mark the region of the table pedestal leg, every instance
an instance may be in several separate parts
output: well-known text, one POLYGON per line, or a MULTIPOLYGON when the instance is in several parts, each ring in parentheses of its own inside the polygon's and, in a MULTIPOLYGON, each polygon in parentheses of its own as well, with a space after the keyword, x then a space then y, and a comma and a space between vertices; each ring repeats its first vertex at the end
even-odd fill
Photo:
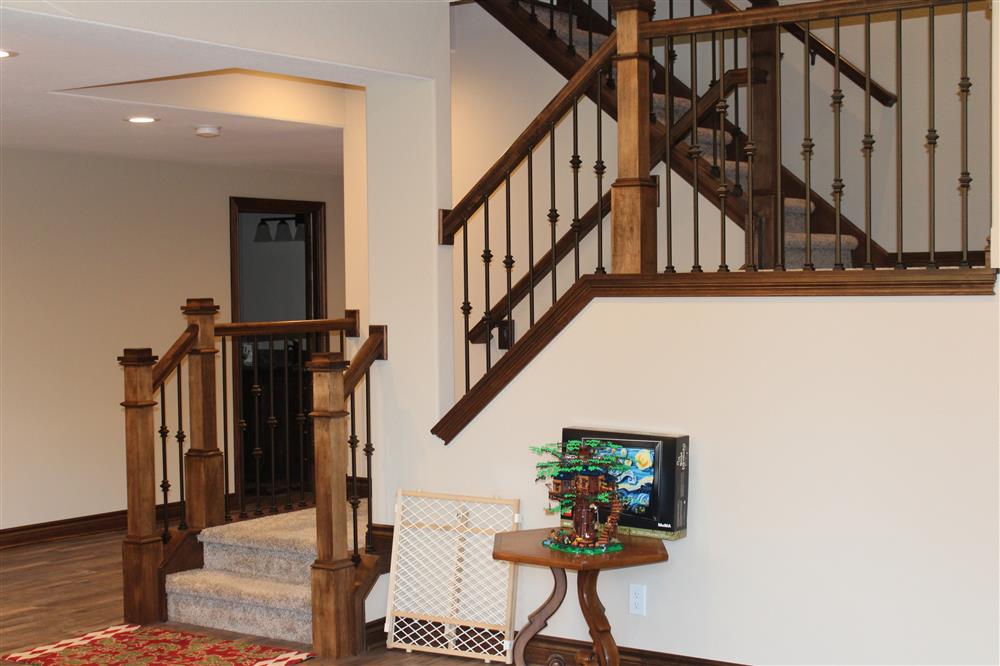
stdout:
POLYGON ((527 645, 534 636, 547 626, 547 622, 560 606, 565 598, 567 587, 567 577, 564 569, 558 568, 551 568, 554 581, 553 592, 545 602, 529 616, 529 622, 518 634, 513 647, 513 657, 515 666, 525 666, 526 662, 524 658, 527 645))
POLYGON ((579 572, 577 577, 579 602, 593 642, 593 653, 581 652, 577 654, 577 661, 580 666, 619 666, 619 655, 618 648, 612 637, 609 622, 605 614, 605 609, 598 596, 597 585, 599 570, 585 570, 579 572))

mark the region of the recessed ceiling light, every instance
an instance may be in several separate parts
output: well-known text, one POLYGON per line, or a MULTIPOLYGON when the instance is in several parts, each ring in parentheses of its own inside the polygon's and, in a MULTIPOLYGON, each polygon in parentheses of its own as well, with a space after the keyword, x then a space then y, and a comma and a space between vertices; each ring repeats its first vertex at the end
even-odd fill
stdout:
POLYGON ((128 122, 136 124, 147 124, 156 122, 160 119, 154 117, 146 116, 135 116, 127 118, 128 122))
POLYGON ((3 59, 16 56, 18 55, 18 52, 0 49, 0 59, 3 59))

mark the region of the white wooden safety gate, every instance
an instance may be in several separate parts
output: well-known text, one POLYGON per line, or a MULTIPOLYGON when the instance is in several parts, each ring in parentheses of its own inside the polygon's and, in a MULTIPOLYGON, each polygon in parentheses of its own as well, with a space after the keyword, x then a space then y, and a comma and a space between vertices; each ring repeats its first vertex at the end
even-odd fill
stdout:
POLYGON ((515 566, 492 559, 494 533, 516 529, 520 501, 401 491, 397 498, 386 624, 388 647, 511 662, 513 635, 513 607, 515 566))

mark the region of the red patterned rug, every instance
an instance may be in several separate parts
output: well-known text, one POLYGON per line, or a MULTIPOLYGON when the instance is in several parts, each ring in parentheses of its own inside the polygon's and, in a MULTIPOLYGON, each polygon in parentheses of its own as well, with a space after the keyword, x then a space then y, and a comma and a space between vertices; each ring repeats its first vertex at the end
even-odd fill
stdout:
POLYGON ((120 666, 170 666, 193 665, 218 666, 286 666, 299 663, 316 656, 310 653, 264 646, 240 640, 228 640, 139 625, 122 625, 1 657, 4 663, 28 664, 36 666, 88 666, 97 665, 120 666))

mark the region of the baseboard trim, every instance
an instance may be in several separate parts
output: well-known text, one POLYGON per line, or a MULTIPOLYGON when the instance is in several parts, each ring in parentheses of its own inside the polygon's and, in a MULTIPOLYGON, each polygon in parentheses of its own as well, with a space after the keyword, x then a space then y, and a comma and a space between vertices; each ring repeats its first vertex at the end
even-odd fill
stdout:
MULTIPOLYGON (((114 511, 4 529, 0 530, 0 550, 15 547, 115 531, 124 531, 127 527, 127 512, 123 509, 114 511)), ((172 525, 180 516, 180 502, 171 502, 168 506, 168 515, 172 525)), ((228 496, 228 511, 235 512, 238 508, 238 500, 236 495, 232 493, 228 496)), ((367 495, 367 477, 358 477, 358 492, 362 495, 367 495)), ((157 521, 162 520, 162 505, 157 505, 157 521)), ((351 488, 351 477, 347 476, 348 493, 351 488)), ((312 503, 311 492, 307 497, 308 502, 312 503)), ((391 533, 389 539, 391 544, 391 533)))
MULTIPOLYGON (((528 645, 525 656, 529 664, 564 664, 568 665, 576 663, 575 655, 578 650, 591 648, 592 644, 582 641, 539 634, 528 645)), ((740 664, 687 656, 664 653, 620 646, 620 666, 741 666, 740 664)), ((384 629, 385 617, 366 622, 366 645, 368 650, 383 648, 388 640, 384 629)))

